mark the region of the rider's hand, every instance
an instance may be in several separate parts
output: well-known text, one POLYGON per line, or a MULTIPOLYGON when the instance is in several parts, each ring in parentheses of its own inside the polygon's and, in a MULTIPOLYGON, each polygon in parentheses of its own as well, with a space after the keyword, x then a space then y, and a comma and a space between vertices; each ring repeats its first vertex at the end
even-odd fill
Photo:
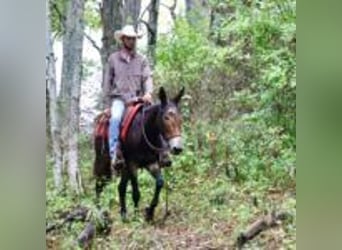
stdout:
POLYGON ((146 103, 152 103, 152 95, 150 93, 146 93, 142 98, 142 100, 146 103))

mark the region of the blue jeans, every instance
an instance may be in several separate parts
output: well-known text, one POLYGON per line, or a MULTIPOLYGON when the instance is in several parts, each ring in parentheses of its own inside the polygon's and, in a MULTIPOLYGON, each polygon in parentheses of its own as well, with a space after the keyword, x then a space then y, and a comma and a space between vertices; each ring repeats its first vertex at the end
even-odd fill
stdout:
POLYGON ((120 99, 114 99, 111 106, 111 115, 109 131, 109 145, 110 155, 111 159, 117 158, 116 157, 116 153, 119 141, 120 125, 124 113, 125 107, 125 106, 124 102, 120 99))

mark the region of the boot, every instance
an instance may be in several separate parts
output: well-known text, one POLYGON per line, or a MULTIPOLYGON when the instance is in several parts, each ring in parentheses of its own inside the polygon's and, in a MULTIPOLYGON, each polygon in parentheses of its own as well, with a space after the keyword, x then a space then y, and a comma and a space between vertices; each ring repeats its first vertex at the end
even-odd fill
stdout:
POLYGON ((161 167, 170 167, 172 163, 171 159, 170 158, 169 152, 167 151, 163 151, 165 152, 161 152, 159 155, 159 163, 161 167))
POLYGON ((124 158, 121 150, 119 147, 116 151, 115 157, 111 160, 111 165, 114 175, 118 176, 120 173, 120 172, 124 165, 124 158))

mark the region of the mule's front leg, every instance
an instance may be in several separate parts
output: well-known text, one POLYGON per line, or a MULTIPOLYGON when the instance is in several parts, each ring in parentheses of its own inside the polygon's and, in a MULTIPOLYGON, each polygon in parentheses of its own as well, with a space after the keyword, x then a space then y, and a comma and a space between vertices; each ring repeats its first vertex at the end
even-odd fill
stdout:
POLYGON ((156 182, 155 191, 154 196, 151 203, 149 207, 147 207, 145 211, 146 215, 146 219, 147 221, 151 221, 153 220, 155 207, 158 205, 160 192, 164 184, 164 180, 162 175, 161 172, 159 165, 155 164, 157 165, 154 165, 149 168, 149 172, 151 173, 154 178, 156 182))
POLYGON ((120 214, 122 218, 123 221, 126 221, 127 219, 126 199, 127 183, 128 185, 129 176, 127 170, 124 169, 122 172, 121 179, 118 188, 120 200, 120 214))

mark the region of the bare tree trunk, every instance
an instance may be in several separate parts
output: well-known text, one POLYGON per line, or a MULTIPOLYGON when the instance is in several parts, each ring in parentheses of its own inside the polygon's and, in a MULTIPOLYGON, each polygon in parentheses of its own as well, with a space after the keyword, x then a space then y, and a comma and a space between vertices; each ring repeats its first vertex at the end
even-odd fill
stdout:
POLYGON ((68 170, 70 187, 77 193, 81 192, 80 177, 81 179, 78 163, 78 138, 80 107, 79 108, 82 70, 82 55, 84 31, 83 17, 84 11, 84 0, 72 0, 67 2, 65 26, 65 31, 63 39, 63 54, 62 77, 62 83, 64 91, 63 95, 64 99, 64 103, 63 108, 66 127, 66 140, 64 141, 68 148, 68 170))
POLYGON ((125 25, 130 24, 137 28, 139 15, 141 10, 141 0, 125 0, 124 3, 124 23, 125 25))
POLYGON ((47 85, 48 95, 49 101, 48 99, 49 118, 48 116, 49 122, 52 145, 52 152, 54 163, 53 169, 54 177, 54 182, 56 189, 60 190, 62 187, 62 156, 60 144, 60 135, 59 117, 57 101, 56 69, 53 48, 53 42, 51 34, 50 16, 49 7, 49 0, 46 5, 46 23, 47 61, 47 85))
POLYGON ((100 11, 102 26, 102 45, 100 53, 101 55, 101 59, 103 72, 102 85, 103 87, 104 76, 104 72, 107 61, 111 53, 113 53, 118 47, 118 45, 114 38, 114 31, 122 28, 123 18, 123 8, 122 1, 118 0, 102 0, 100 7, 100 11))
MULTIPOLYGON (((49 111, 50 103, 49 88, 49 84, 48 69, 49 65, 47 63, 46 68, 46 150, 47 154, 51 155, 52 153, 52 145, 51 132, 51 128, 50 119, 51 121, 50 114, 50 109, 49 111)), ((46 53, 46 60, 49 60, 48 53, 46 53)))
POLYGON ((151 0, 149 14, 149 19, 148 24, 144 23, 147 25, 148 31, 148 52, 149 56, 151 59, 153 66, 155 65, 155 51, 157 42, 158 22, 160 0, 151 0))

